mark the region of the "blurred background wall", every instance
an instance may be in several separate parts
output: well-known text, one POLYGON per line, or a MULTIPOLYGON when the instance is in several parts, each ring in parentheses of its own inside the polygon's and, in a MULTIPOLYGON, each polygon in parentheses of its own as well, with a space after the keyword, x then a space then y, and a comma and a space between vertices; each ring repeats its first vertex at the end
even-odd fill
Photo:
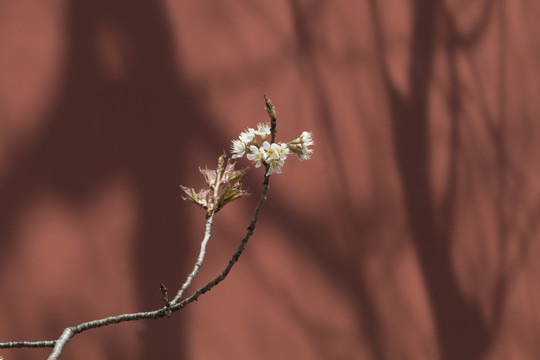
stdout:
MULTIPOLYGON (((121 313, 149 310, 162 306, 159 281, 175 292, 193 266, 203 234, 204 213, 182 199, 178 185, 202 186, 198 167, 211 166, 243 129, 267 120, 262 94, 268 94, 278 110, 278 140, 290 141, 305 130, 314 132, 315 153, 311 161, 288 160, 282 175, 272 176, 270 191, 254 235, 240 261, 225 282, 171 318, 116 325, 78 335, 66 346, 62 359, 536 359, 540 357, 540 264, 540 101, 540 3, 526 0, 337 0, 246 1, 2 0, 0 4, 0 341, 57 339, 66 326, 121 313)), ((217 217, 205 262, 194 286, 199 288, 223 269, 245 232, 261 190, 262 170, 252 168, 245 179, 252 196, 227 206, 217 217)), ((45 359, 49 349, 0 350, 5 359, 45 359)))

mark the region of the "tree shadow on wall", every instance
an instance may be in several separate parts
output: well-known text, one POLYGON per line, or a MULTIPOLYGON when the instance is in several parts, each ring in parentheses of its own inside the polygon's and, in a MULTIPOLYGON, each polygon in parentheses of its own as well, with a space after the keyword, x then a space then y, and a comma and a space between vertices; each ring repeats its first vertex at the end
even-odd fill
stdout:
MULTIPOLYGON (((406 96, 401 95, 391 80, 386 63, 381 21, 377 1, 371 0, 370 7, 375 29, 376 47, 384 85, 389 102, 395 152, 401 184, 403 190, 409 226, 426 287, 430 306, 433 316, 441 359, 479 359, 486 355, 499 330, 504 300, 504 294, 508 280, 504 273, 499 276, 492 296, 493 316, 489 323, 482 313, 482 305, 470 299, 463 293, 452 263, 452 244, 458 171, 457 166, 457 156, 459 152, 460 132, 459 116, 462 110, 462 95, 456 60, 457 51, 468 51, 482 40, 488 26, 494 19, 493 10, 496 2, 486 1, 476 24, 468 34, 458 34, 452 16, 442 1, 417 0, 413 2, 412 31, 408 74, 409 92, 406 96), (446 100, 450 118, 450 138, 451 154, 445 196, 441 205, 437 205, 431 191, 429 133, 430 120, 428 110, 429 85, 433 74, 434 54, 440 22, 444 24, 446 35, 443 45, 449 66, 450 89, 446 100)), ((503 143, 495 142, 496 151, 504 152, 503 143)))
MULTIPOLYGON (((3 235, 2 258, 8 257, 13 246, 14 227, 26 204, 38 193, 48 193, 80 208, 109 180, 117 174, 126 175, 136 191, 138 217, 133 251, 135 274, 127 274, 134 279, 138 293, 134 294, 143 311, 160 307, 159 281, 174 287, 182 281, 177 275, 187 269, 185 255, 188 245, 181 240, 188 226, 184 217, 178 186, 183 175, 182 164, 194 145, 187 134, 202 131, 208 144, 215 140, 203 105, 204 101, 178 72, 178 64, 171 32, 161 3, 148 0, 135 2, 98 0, 89 2, 69 2, 66 11, 66 43, 61 84, 56 103, 44 121, 45 127, 31 145, 13 161, 0 186, 0 231, 3 235)), ((180 319, 174 321, 144 322, 140 358, 183 358, 185 334, 180 319)), ((47 324, 48 333, 61 335, 57 324, 47 324)), ((109 341, 107 354, 118 354, 117 345, 109 341)), ((50 257, 63 249, 51 249, 50 257)), ((83 279, 73 287, 85 285, 83 279)), ((63 310, 50 308, 51 313, 63 310)))
MULTIPOLYGON (((486 0, 474 26, 465 35, 458 32, 453 16, 442 1, 418 0, 412 2, 412 39, 409 54, 408 80, 410 93, 402 95, 392 81, 387 63, 389 55, 385 52, 386 40, 383 35, 383 25, 378 0, 369 0, 369 8, 374 27, 376 63, 380 65, 382 83, 389 103, 392 138, 400 183, 404 198, 407 221, 426 290, 429 310, 432 314, 437 344, 441 359, 480 359, 488 353, 500 329, 507 286, 511 281, 513 269, 502 263, 492 294, 489 321, 483 314, 483 305, 468 297, 463 291, 451 260, 458 172, 457 157, 460 151, 460 118, 463 97, 457 64, 458 51, 469 52, 483 40, 490 24, 497 19, 496 9, 501 3, 486 0), (434 52, 437 45, 441 45, 447 58, 450 86, 446 99, 450 123, 450 159, 445 197, 439 205, 431 192, 429 132, 429 86, 433 76, 434 52), (441 40, 437 35, 441 25, 446 31, 442 44, 436 44, 441 40)), ((354 245, 356 250, 350 259, 337 258, 328 248, 327 240, 332 238, 322 227, 296 214, 293 220, 284 216, 277 221, 288 229, 296 239, 310 239, 296 244, 309 253, 339 288, 357 305, 356 320, 368 336, 374 358, 385 359, 385 336, 382 332, 375 301, 357 266, 365 257, 359 243, 354 245)), ((339 142, 331 112, 327 87, 314 59, 324 56, 317 34, 322 2, 310 2, 312 12, 307 11, 298 1, 291 1, 293 23, 297 38, 300 67, 316 106, 317 120, 330 143, 339 142)), ((369 238, 371 224, 378 220, 362 212, 344 190, 337 193, 339 218, 354 229, 348 233, 356 239, 369 238)), ((345 165, 338 153, 329 155, 336 168, 338 179, 345 179, 345 165)), ((498 154, 504 153, 505 149, 499 133, 493 132, 493 146, 498 154)), ((290 312, 309 328, 311 323, 296 308, 290 312)), ((325 339, 314 329, 314 337, 321 348, 325 345, 325 339)), ((505 177, 508 170, 501 159, 500 178, 505 177)), ((502 227, 496 237, 504 243, 506 234, 502 227)), ((335 184, 334 188, 347 189, 344 184, 335 184)), ((501 19, 501 32, 506 32, 501 19)), ((500 224, 507 220, 500 217, 500 224)), ((499 250, 504 253, 503 244, 499 250)), ((273 198, 274 205, 279 199, 273 198)))
MULTIPOLYGON (((336 171, 337 184, 332 187, 334 202, 328 211, 335 211, 342 220, 341 224, 344 232, 354 238, 347 246, 352 256, 345 259, 335 252, 329 250, 328 240, 336 236, 328 231, 327 224, 318 224, 298 213, 292 218, 281 211, 273 211, 274 216, 280 219, 275 221, 288 229, 294 239, 307 239, 293 243, 302 248, 302 253, 308 253, 337 287, 350 301, 354 310, 352 318, 359 333, 365 334, 372 354, 375 359, 384 359, 384 340, 376 309, 375 299, 370 292, 364 274, 358 270, 358 263, 362 263, 368 252, 364 250, 366 245, 357 239, 369 238, 373 230, 374 219, 368 214, 358 208, 349 195, 354 191, 347 180, 347 159, 337 152, 328 152, 326 161, 330 164, 335 164, 332 169, 336 171)), ((317 57, 323 57, 327 61, 328 45, 321 40, 324 29, 319 26, 318 20, 322 18, 330 3, 322 1, 314 1, 305 6, 300 1, 294 0, 290 4, 296 41, 294 57, 298 62, 300 74, 310 90, 317 116, 317 122, 328 143, 335 144, 340 142, 340 134, 336 131, 335 124, 331 109, 329 89, 317 65, 317 57)), ((317 348, 317 352, 324 357, 335 356, 327 326, 307 317, 302 310, 297 308, 292 300, 283 304, 289 309, 291 318, 303 326, 317 348)), ((286 208, 287 199, 280 199, 274 196, 273 201, 269 206, 278 209, 286 208)), ((276 291, 281 294, 286 291, 276 291)))

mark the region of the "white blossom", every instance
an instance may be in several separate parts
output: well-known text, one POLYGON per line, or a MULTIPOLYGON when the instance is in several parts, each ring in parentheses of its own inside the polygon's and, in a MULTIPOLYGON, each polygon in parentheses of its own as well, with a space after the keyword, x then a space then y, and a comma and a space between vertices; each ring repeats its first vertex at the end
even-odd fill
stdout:
POLYGON ((270 124, 267 123, 263 124, 264 123, 259 123, 258 126, 258 128, 256 132, 258 135, 263 136, 269 135, 271 130, 270 124))
POLYGON ((314 141, 313 141, 311 132, 309 132, 305 131, 301 134, 300 139, 306 147, 314 145, 314 141))
POLYGON ((247 158, 255 163, 255 167, 260 167, 263 162, 265 162, 267 151, 270 147, 270 145, 266 140, 260 148, 252 144, 249 148, 250 152, 247 154, 247 158))
POLYGON ((275 172, 281 175, 281 167, 283 166, 289 151, 288 145, 283 143, 278 144, 274 143, 269 146, 269 148, 266 153, 265 163, 269 166, 267 176, 275 172))
POLYGON ((313 149, 309 149, 304 143, 304 146, 301 147, 301 152, 299 155, 299 157, 301 161, 305 160, 310 159, 311 154, 313 153, 313 149))
POLYGON ((298 155, 301 161, 309 159, 314 150, 308 148, 313 145, 314 145, 314 141, 313 141, 311 133, 304 131, 299 138, 294 140, 288 144, 289 149, 294 152, 298 155))
POLYGON ((289 150, 287 144, 281 143, 276 144, 275 142, 268 147, 267 154, 267 162, 273 160, 285 160, 289 152, 289 150))
POLYGON ((251 128, 248 128, 248 129, 241 133, 239 139, 241 141, 245 143, 246 145, 252 142, 257 134, 255 130, 251 128))
POLYGON ((271 127, 269 123, 258 123, 257 130, 250 128, 242 132, 237 140, 233 140, 231 146, 232 158, 241 158, 245 153, 247 158, 255 164, 255 167, 260 167, 263 163, 268 168, 267 175, 274 173, 282 174, 281 166, 282 168, 288 155, 291 151, 298 155, 301 160, 309 159, 313 151, 310 146, 314 145, 311 132, 304 131, 298 138, 288 143, 274 143, 270 144, 267 140, 267 135, 271 134, 271 127), (258 145, 262 142, 262 146, 258 145))
POLYGON ((233 153, 232 158, 241 158, 245 154, 247 147, 246 148, 246 143, 240 140, 234 140, 232 141, 231 152, 233 153))

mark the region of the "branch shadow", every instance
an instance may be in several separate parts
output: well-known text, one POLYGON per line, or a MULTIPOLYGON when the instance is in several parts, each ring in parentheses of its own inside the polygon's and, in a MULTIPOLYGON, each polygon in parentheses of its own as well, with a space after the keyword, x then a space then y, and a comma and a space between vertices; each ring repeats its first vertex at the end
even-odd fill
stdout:
MULTIPOLYGON (((0 182, 0 232, 2 236, 2 258, 8 258, 13 251, 16 239, 15 228, 27 204, 43 193, 59 198, 77 209, 82 207, 112 178, 118 175, 125 177, 135 190, 138 218, 130 258, 136 273, 126 275, 135 280, 136 288, 135 300, 141 307, 140 311, 161 307, 160 281, 174 289, 183 279, 178 278, 189 266, 191 245, 181 240, 189 226, 178 188, 186 178, 182 167, 193 154, 193 147, 200 148, 187 133, 204 133, 203 146, 219 143, 210 123, 210 117, 205 108, 204 94, 186 80, 178 66, 179 62, 165 11, 161 3, 147 0, 135 2, 98 0, 90 2, 71 2, 67 5, 65 31, 66 43, 61 86, 52 109, 44 117, 45 126, 31 144, 19 154, 0 182)), ((140 358, 182 358, 185 354, 185 333, 183 321, 176 317, 175 321, 145 322, 140 326, 140 358)), ((110 358, 117 358, 122 348, 111 340, 105 345, 110 358)), ((47 336, 59 336, 62 330, 54 324, 38 324, 42 328, 47 328, 47 336)), ((77 279, 75 284, 65 284, 74 290, 85 283, 85 279, 77 279)), ((50 249, 52 259, 63 249, 50 249)), ((104 303, 115 294, 103 294, 104 303)), ((63 309, 50 309, 52 313, 63 309)))
MULTIPOLYGON (((376 47, 381 66, 381 72, 389 103, 393 132, 394 146, 410 229, 421 267, 434 319, 439 350, 442 359, 479 359, 486 354, 496 335, 500 324, 498 320, 489 323, 482 314, 480 304, 468 298, 462 291, 452 263, 451 241, 453 237, 456 189, 458 175, 457 158, 460 141, 460 126, 458 117, 462 110, 462 92, 457 67, 456 55, 458 50, 468 50, 481 40, 489 23, 493 21, 493 2, 486 1, 480 19, 469 34, 458 34, 451 15, 444 6, 444 2, 418 0, 413 3, 412 30, 412 43, 410 48, 409 93, 407 97, 400 94, 394 86, 385 65, 384 41, 377 0, 370 0, 370 6, 375 29, 376 47), (436 205, 431 191, 429 134, 430 120, 428 99, 430 82, 433 74, 434 54, 437 43, 437 21, 442 18, 447 33, 443 45, 449 66, 450 89, 447 100, 451 124, 451 156, 445 198, 440 206, 436 205)), ((504 300, 504 277, 501 276, 500 286, 494 293, 495 319, 500 319, 504 300)), ((499 152, 504 151, 503 144, 495 143, 499 152)))

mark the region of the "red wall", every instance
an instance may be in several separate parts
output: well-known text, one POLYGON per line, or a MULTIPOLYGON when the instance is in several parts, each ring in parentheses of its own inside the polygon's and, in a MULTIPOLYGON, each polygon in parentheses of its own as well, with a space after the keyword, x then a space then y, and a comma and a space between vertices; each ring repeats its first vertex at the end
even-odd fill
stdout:
MULTIPOLYGON (((154 309, 162 306, 159 281, 175 292, 193 266, 203 234, 204 213, 182 199, 178 185, 201 186, 200 166, 213 166, 218 156, 242 130, 266 119, 262 94, 268 94, 278 109, 278 140, 289 141, 308 129, 317 141, 312 161, 288 160, 282 175, 272 176, 268 200, 246 251, 226 281, 172 318, 116 325, 78 335, 65 347, 64 359, 539 359, 540 243, 540 67, 540 5, 532 1, 477 0, 210 1, 28 0, 0 2, 0 341, 56 339, 66 326, 119 313, 154 309)), ((195 285, 202 286, 223 269, 245 232, 261 190, 262 170, 252 168, 245 179, 252 196, 228 206, 217 215, 205 262, 195 285)), ((44 359, 50 350, 0 350, 5 359, 44 359)))

